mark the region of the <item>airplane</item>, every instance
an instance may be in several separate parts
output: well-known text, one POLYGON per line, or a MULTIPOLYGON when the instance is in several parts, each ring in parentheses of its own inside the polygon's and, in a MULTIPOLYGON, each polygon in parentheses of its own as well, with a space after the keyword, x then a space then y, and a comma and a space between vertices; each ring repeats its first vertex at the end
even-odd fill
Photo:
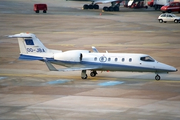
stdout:
POLYGON ((18 38, 18 41, 20 50, 20 54, 19 59, 24 60, 38 60, 46 63, 46 64, 50 71, 73 71, 77 70, 81 71, 81 78, 83 79, 87 79, 88 75, 87 77, 86 71, 89 70, 91 71, 90 74, 91 77, 95 77, 97 75, 97 71, 119 71, 140 72, 153 72, 156 74, 155 79, 157 81, 161 79, 160 75, 158 74, 162 73, 166 73, 179 71, 177 69, 171 66, 157 61, 150 56, 145 54, 125 53, 108 53, 107 51, 104 53, 100 53, 93 45, 92 47, 93 53, 88 50, 71 50, 67 51, 55 50, 46 48, 43 44, 35 35, 36 34, 28 33, 21 33, 19 34, 10 35, 7 37, 12 38, 18 38), (67 67, 68 68, 58 69, 57 69, 52 65, 55 64, 67 67))
POLYGON ((92 2, 92 3, 88 5, 89 4, 84 4, 83 9, 99 9, 99 5, 97 4, 111 3, 111 5, 112 6, 108 7, 107 6, 103 7, 104 12, 105 11, 119 11, 120 3, 124 0, 65 0, 68 1, 87 1, 92 2))

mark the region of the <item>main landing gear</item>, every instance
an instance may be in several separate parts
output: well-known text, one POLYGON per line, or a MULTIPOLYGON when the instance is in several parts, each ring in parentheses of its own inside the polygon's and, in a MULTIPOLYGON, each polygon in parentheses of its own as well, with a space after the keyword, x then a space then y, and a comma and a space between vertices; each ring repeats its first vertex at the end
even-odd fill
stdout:
POLYGON ((95 4, 92 3, 92 4, 87 5, 86 3, 83 7, 83 9, 99 9, 99 5, 95 4))
MULTIPOLYGON (((82 70, 81 75, 82 80, 83 79, 87 79, 88 75, 87 77, 86 70, 82 70)), ((95 77, 97 74, 97 72, 95 70, 91 72, 90 75, 91 77, 95 77)))
POLYGON ((120 3, 115 2, 111 2, 111 6, 109 7, 106 6, 104 7, 103 8, 104 11, 119 11, 120 3))
POLYGON ((161 78, 158 74, 155 76, 155 80, 159 81, 161 78))
MULTIPOLYGON (((104 7, 103 8, 104 11, 119 11, 120 3, 115 2, 111 2, 111 6, 109 7, 106 6, 104 7)), ((99 9, 99 5, 95 4, 94 3, 93 1, 92 4, 87 5, 89 4, 84 4, 83 9, 99 9)))

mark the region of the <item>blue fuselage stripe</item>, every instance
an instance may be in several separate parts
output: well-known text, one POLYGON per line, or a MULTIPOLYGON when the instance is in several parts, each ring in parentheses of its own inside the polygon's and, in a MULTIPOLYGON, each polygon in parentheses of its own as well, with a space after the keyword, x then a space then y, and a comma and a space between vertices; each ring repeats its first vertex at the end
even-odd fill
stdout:
POLYGON ((90 68, 96 66, 97 69, 95 70, 100 70, 105 71, 109 70, 110 71, 129 71, 146 72, 168 72, 167 70, 161 69, 152 68, 143 66, 126 65, 125 63, 121 64, 119 64, 121 63, 117 64, 102 62, 96 62, 84 61, 78 62, 70 61, 66 61, 54 60, 54 58, 45 58, 37 56, 33 56, 20 54, 20 55, 19 59, 26 60, 38 60, 42 61, 46 60, 54 64, 60 65, 68 67, 78 67, 85 66, 90 68))

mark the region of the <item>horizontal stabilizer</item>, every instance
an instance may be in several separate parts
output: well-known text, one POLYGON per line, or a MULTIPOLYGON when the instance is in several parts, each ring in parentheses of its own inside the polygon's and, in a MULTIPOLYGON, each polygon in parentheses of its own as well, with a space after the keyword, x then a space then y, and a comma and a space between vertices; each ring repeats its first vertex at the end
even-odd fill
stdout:
POLYGON ((58 71, 50 62, 46 61, 44 61, 51 72, 52 71, 58 71))
POLYGON ((32 38, 32 34, 26 33, 19 33, 21 34, 10 35, 7 37, 12 38, 32 38))

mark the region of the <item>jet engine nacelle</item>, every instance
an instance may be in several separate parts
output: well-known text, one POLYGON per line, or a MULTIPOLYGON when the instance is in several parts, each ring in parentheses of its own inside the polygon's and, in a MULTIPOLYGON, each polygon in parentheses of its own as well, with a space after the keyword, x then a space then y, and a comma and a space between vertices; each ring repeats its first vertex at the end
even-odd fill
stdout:
POLYGON ((83 57, 83 54, 81 53, 89 53, 89 51, 85 50, 71 50, 73 51, 68 51, 60 53, 58 53, 54 54, 54 58, 55 60, 68 61, 77 62, 81 62, 83 57))

